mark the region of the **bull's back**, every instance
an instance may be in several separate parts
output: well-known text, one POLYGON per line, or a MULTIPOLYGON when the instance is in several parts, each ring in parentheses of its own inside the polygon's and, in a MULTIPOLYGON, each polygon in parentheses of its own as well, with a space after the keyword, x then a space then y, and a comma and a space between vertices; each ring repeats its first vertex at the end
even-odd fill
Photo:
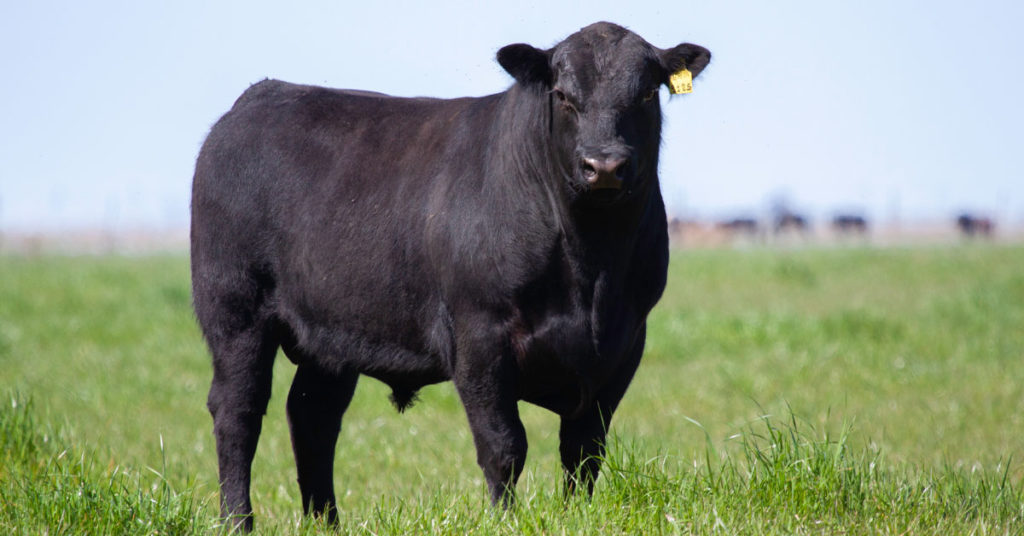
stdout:
MULTIPOLYGON (((410 224, 423 221, 432 199, 449 193, 462 176, 479 176, 471 170, 479 165, 468 146, 479 142, 481 99, 440 100, 396 98, 370 92, 328 89, 269 80, 251 86, 213 128, 199 155, 193 189, 193 218, 203 234, 223 234, 226 240, 244 239, 246 235, 260 235, 260 245, 284 248, 323 239, 354 247, 380 235, 382 226, 401 229, 395 236, 418 240, 410 224)), ((320 241, 309 253, 324 252, 328 245, 320 241)), ((256 247, 253 251, 262 254, 267 247, 256 247)))
POLYGON ((200 170, 215 174, 214 180, 236 187, 258 186, 282 195, 290 188, 312 196, 309 187, 324 187, 324 183, 356 190, 373 189, 378 194, 434 185, 446 175, 463 171, 474 164, 473 153, 465 150, 478 141, 487 123, 487 110, 494 97, 457 99, 399 98, 366 91, 332 89, 267 80, 254 85, 241 95, 230 111, 213 127, 200 155, 200 170), (204 156, 212 156, 220 162, 206 162, 204 156))

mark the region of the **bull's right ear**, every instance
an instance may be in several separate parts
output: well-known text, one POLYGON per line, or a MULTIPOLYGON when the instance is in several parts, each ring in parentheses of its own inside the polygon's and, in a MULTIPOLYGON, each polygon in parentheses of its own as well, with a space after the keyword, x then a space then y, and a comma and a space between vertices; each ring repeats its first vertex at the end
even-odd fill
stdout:
POLYGON ((684 68, 689 70, 693 78, 696 78, 701 71, 707 66, 711 58, 710 52, 706 49, 698 45, 685 43, 661 52, 661 61, 663 66, 670 75, 684 68))
POLYGON ((497 52, 497 59, 500 65, 520 83, 524 85, 542 84, 547 86, 551 84, 552 75, 548 53, 527 44, 509 44, 497 52))

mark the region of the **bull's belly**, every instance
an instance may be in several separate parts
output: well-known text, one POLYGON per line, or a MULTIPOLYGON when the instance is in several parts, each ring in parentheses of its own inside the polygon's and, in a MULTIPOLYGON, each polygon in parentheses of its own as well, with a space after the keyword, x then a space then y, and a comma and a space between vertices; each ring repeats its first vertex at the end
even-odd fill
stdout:
POLYGON ((520 399, 562 416, 570 416, 576 413, 582 408, 588 406, 592 400, 579 383, 569 383, 557 388, 528 389, 521 392, 520 399))
POLYGON ((296 353, 299 358, 312 361, 319 369, 339 371, 354 371, 377 379, 394 387, 411 388, 443 381, 449 379, 450 375, 439 352, 424 347, 415 330, 407 330, 404 338, 396 334, 395 329, 388 332, 360 330, 357 323, 336 322, 326 323, 293 315, 285 315, 295 346, 301 351, 296 353))

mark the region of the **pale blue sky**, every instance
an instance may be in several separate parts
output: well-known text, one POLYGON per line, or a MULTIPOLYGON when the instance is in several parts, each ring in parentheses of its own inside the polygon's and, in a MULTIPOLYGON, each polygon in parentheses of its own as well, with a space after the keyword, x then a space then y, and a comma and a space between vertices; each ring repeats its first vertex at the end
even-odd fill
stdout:
POLYGON ((623 24, 661 48, 688 41, 710 48, 714 59, 688 96, 670 98, 662 91, 666 119, 661 176, 670 211, 711 218, 756 211, 779 193, 819 218, 839 209, 862 208, 875 218, 946 218, 962 208, 983 211, 1014 223, 1024 222, 1024 108, 1021 104, 1024 4, 1017 2, 648 2, 498 2, 360 2, 357 8, 338 2, 185 2, 4 2, 0 9, 0 230, 61 229, 72 227, 185 227, 188 220, 188 195, 195 156, 208 128, 249 84, 265 77, 338 87, 370 89, 398 95, 461 96, 503 91, 512 82, 493 59, 498 47, 517 41, 547 48, 584 25, 603 19, 623 24))

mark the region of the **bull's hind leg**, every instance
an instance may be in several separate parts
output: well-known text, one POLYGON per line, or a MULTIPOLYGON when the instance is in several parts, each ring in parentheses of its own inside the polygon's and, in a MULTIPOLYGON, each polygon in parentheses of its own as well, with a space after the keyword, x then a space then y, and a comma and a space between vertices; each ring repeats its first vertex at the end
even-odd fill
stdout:
POLYGON ((222 515, 244 530, 251 530, 253 525, 250 497, 251 467, 271 391, 272 366, 277 345, 262 326, 254 326, 241 332, 213 337, 210 344, 213 355, 214 373, 208 400, 208 407, 213 417, 219 468, 222 515))
POLYGON ((341 374, 331 374, 295 358, 293 349, 288 356, 300 363, 288 396, 287 411, 304 513, 319 516, 324 514, 331 523, 337 520, 336 502, 333 485, 333 465, 337 438, 340 430, 342 416, 351 401, 358 379, 358 373, 346 371, 341 374))
POLYGON ((222 515, 244 530, 251 530, 253 524, 250 497, 251 467, 271 391, 272 368, 279 341, 273 314, 268 305, 268 293, 274 288, 271 280, 262 272, 227 269, 203 257, 203 251, 193 248, 193 291, 196 313, 213 358, 213 377, 207 404, 213 418, 219 469, 222 515))

